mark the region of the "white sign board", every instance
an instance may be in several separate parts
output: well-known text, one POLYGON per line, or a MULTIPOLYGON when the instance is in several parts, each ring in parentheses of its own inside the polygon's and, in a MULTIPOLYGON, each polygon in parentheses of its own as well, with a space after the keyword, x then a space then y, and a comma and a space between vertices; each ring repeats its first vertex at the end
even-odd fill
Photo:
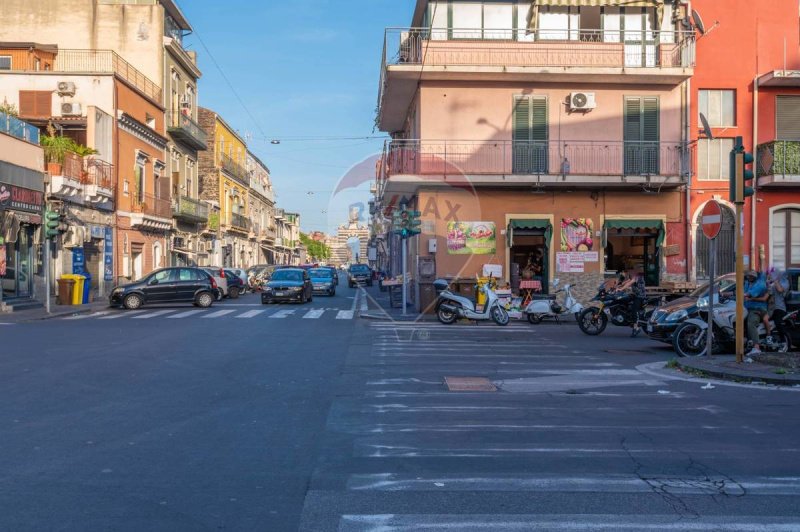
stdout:
POLYGON ((496 264, 484 264, 482 271, 483 277, 487 277, 491 276, 497 279, 502 277, 502 272, 503 270, 502 265, 496 264))
POLYGON ((584 264, 583 253, 558 252, 556 257, 557 269, 558 273, 585 273, 584 264))

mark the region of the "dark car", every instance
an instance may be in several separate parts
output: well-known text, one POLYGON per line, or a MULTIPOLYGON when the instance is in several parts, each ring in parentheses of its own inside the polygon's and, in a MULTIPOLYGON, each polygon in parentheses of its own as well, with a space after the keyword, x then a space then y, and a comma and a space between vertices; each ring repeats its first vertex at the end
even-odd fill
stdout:
POLYGON ((246 286, 243 279, 233 271, 225 268, 224 272, 228 287, 227 296, 232 299, 238 298, 240 294, 246 292, 246 286))
POLYGON ((335 288, 334 277, 329 268, 322 267, 320 268, 313 268, 308 271, 312 284, 313 293, 319 293, 334 296, 336 290, 335 288))
POLYGON ((349 279, 348 283, 351 288, 355 287, 356 285, 365 284, 368 286, 373 286, 372 272, 368 265, 362 264, 355 264, 350 266, 348 271, 349 279))
POLYGON ((338 286, 339 282, 339 275, 337 267, 329 266, 324 267, 328 269, 331 271, 335 286, 338 286))
POLYGON ((111 293, 109 300, 111 306, 122 306, 127 309, 137 309, 147 304, 187 302, 203 308, 209 308, 216 298, 218 288, 214 278, 201 269, 188 267, 173 267, 156 270, 142 279, 126 285, 115 288, 111 293))
POLYGON ((267 304, 275 302, 290 302, 294 301, 304 303, 313 299, 312 284, 308 272, 300 268, 282 268, 274 271, 269 282, 263 288, 261 296, 262 304, 267 304))

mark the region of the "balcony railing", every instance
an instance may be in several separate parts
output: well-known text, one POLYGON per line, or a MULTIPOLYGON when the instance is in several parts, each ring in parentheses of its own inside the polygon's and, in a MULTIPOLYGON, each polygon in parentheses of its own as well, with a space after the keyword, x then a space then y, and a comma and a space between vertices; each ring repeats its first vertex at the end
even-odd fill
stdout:
POLYGON ((182 113, 173 111, 167 114, 168 131, 172 136, 181 141, 198 150, 207 150, 207 134, 201 129, 200 125, 189 116, 182 113))
POLYGON ((82 181, 84 172, 84 159, 72 152, 66 152, 64 155, 64 160, 62 164, 62 169, 61 176, 78 181, 82 181))
POLYGON ((114 190, 114 166, 102 160, 88 157, 85 161, 86 170, 82 177, 82 183, 86 185, 91 185, 110 190, 114 190))
POLYGON ((159 198, 153 195, 145 194, 134 199, 133 206, 133 211, 143 213, 147 215, 154 216, 161 218, 167 219, 171 218, 171 203, 169 199, 159 198))
POLYGON ((40 133, 38 128, 13 116, 0 112, 0 131, 25 141, 38 145, 39 141, 40 133))
POLYGON ((530 34, 527 30, 507 29, 490 30, 474 29, 388 28, 385 34, 385 64, 423 64, 427 66, 468 66, 531 67, 579 67, 658 68, 693 67, 695 60, 695 31, 561 30, 539 30, 530 34))
POLYGON ((186 196, 182 196, 173 203, 173 208, 172 213, 175 218, 186 220, 192 222, 203 223, 208 221, 209 217, 209 207, 207 203, 186 196))
POLYGON ((441 141, 398 140, 387 143, 385 175, 462 175, 467 177, 482 175, 546 175, 582 177, 589 179, 594 176, 687 176, 690 171, 688 153, 683 143, 677 142, 571 141, 441 141))
POLYGON ((239 182, 249 187, 250 183, 250 178, 249 174, 245 168, 234 160, 229 156, 225 154, 220 154, 220 162, 223 170, 239 182))
POLYGON ((787 178, 800 181, 800 141, 780 140, 776 140, 771 142, 759 145, 757 150, 756 165, 757 177, 775 176, 784 180, 787 178))
POLYGON ((242 230, 249 231, 250 227, 250 220, 245 216, 240 214, 234 213, 230 213, 230 224, 231 226, 242 230))

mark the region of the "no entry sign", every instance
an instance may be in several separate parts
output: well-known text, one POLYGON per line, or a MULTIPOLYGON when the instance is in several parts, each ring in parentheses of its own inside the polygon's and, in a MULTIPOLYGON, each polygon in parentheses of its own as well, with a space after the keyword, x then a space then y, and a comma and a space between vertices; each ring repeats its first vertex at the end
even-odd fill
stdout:
POLYGON ((704 235, 709 239, 715 239, 718 235, 721 229, 722 215, 721 208, 718 202, 714 200, 711 200, 705 205, 701 214, 701 224, 704 235))

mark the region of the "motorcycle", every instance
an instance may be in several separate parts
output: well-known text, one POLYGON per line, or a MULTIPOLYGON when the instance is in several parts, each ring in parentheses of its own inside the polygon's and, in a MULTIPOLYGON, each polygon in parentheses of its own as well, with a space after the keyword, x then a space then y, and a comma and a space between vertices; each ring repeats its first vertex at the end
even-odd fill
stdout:
MULTIPOLYGON (((571 314, 577 317, 585 308, 572 296, 571 291, 572 285, 568 284, 562 288, 557 290, 554 294, 542 296, 534 296, 533 300, 528 304, 524 310, 530 324, 537 324, 547 318, 553 318, 560 324, 560 315, 571 314), (563 307, 557 300, 557 293, 565 293, 565 298, 563 307)), ((555 279, 553 283, 554 288, 558 286, 559 280, 555 279)))
POLYGON ((497 325, 504 326, 509 323, 510 318, 505 308, 500 304, 498 296, 490 287, 491 277, 490 282, 482 285, 480 289, 486 296, 486 302, 481 310, 477 310, 475 303, 469 298, 452 293, 449 289, 449 284, 446 280, 440 279, 433 282, 438 294, 435 310, 439 321, 444 324, 451 324, 459 319, 482 320, 493 320, 497 325))
POLYGON ((596 296, 591 300, 599 302, 599 305, 584 308, 577 316, 578 325, 582 332, 591 336, 600 335, 606 328, 609 321, 615 326, 630 327, 637 323, 646 322, 648 316, 660 302, 660 298, 651 298, 644 301, 637 313, 633 309, 634 296, 630 293, 614 291, 608 291, 601 285, 596 296))
MULTIPOLYGON (((708 312, 708 302, 702 307, 698 309, 701 317, 687 320, 674 332, 672 340, 673 347, 678 355, 682 357, 691 357, 704 356, 707 350, 708 312)), ((712 342, 712 354, 730 350, 735 346, 736 303, 733 299, 720 300, 719 306, 714 306, 713 317, 712 342)), ((762 351, 783 353, 788 352, 791 347, 791 338, 787 335, 782 337, 771 320, 771 332, 768 336, 763 323, 759 323, 759 346, 762 351)), ((783 320, 785 329, 794 328, 797 311, 785 316, 783 320)), ((747 310, 745 310, 745 321, 747 316, 747 310)))

